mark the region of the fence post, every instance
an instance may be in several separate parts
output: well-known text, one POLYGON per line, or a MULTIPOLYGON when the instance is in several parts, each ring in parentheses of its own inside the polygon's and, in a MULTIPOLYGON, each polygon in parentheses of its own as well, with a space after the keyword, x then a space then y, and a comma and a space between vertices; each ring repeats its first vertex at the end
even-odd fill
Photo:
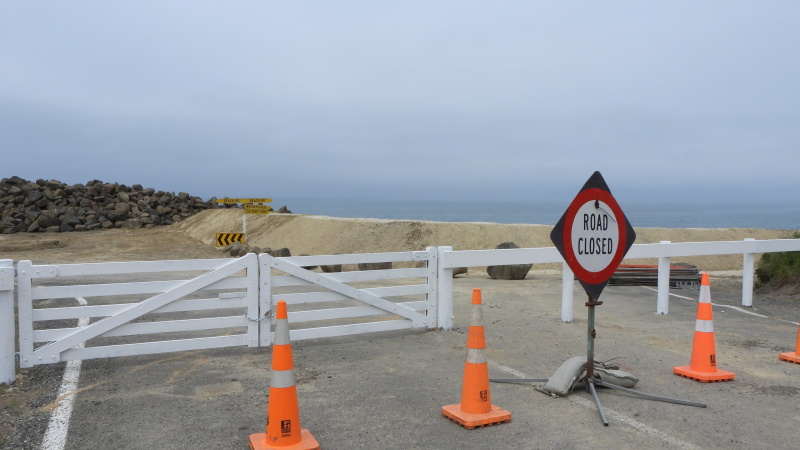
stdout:
MULTIPOLYGON (((657 290, 657 310, 656 314, 668 315, 669 311, 670 263, 670 257, 659 257, 658 261, 657 290)), ((661 241, 660 244, 670 244, 672 241, 661 241)))
POLYGON ((439 301, 438 288, 438 274, 439 266, 438 251, 436 247, 426 247, 427 259, 427 320, 426 327, 430 330, 438 327, 438 305, 439 301))
MULTIPOLYGON (((743 253, 743 260, 742 285, 742 306, 752 307, 753 292, 754 284, 754 271, 755 253, 743 253)), ((745 238, 744 241, 755 241, 755 238, 745 238)))
POLYGON ((574 274, 566 262, 562 262, 562 309, 561 320, 564 322, 573 322, 573 310, 574 288, 574 274))
POLYGON ((13 260, 0 260, 0 384, 12 384, 15 380, 15 371, 16 367, 15 358, 15 341, 16 329, 14 317, 14 273, 13 260))
POLYGON ((453 268, 444 268, 444 253, 452 251, 452 247, 448 246, 437 247, 438 258, 437 283, 438 298, 437 313, 437 327, 444 330, 450 330, 453 326, 453 268))
POLYGON ((267 347, 271 345, 271 336, 272 310, 271 295, 272 281, 271 277, 272 257, 266 253, 261 253, 258 256, 259 276, 258 274, 259 284, 258 294, 259 298, 259 345, 263 347, 267 347))

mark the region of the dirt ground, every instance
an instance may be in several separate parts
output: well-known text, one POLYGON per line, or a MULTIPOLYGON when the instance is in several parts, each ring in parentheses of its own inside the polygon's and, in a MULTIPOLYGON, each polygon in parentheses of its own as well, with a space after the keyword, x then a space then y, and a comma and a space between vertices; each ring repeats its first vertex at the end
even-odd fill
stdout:
POLYGON ((0 259, 29 260, 35 263, 68 263, 155 260, 210 258, 218 258, 225 255, 213 245, 205 244, 185 234, 177 227, 168 226, 150 229, 115 229, 78 233, 22 233, 7 235, 0 235, 0 259))

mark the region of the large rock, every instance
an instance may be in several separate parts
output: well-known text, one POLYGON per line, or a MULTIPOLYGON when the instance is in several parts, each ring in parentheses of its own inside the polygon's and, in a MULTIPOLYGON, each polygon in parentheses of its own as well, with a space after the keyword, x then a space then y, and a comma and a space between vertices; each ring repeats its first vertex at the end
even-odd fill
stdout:
MULTIPOLYGON (((303 269, 308 270, 312 270, 318 267, 319 266, 302 266, 303 269)), ((298 256, 310 256, 309 254, 303 253, 298 256)))
MULTIPOLYGON (((514 265, 487 266, 487 272, 492 279, 516 280, 520 280, 524 279, 531 268, 532 268, 533 264, 512 264, 514 265)), ((513 242, 505 242, 500 244, 495 248, 500 249, 508 249, 521 248, 513 242)))
POLYGON ((270 256, 277 257, 290 257, 291 253, 289 249, 287 248, 280 248, 278 249, 272 250, 269 252, 270 256))
POLYGON ((340 264, 335 264, 333 265, 321 265, 320 267, 323 272, 328 273, 341 272, 342 270, 342 265, 340 264))

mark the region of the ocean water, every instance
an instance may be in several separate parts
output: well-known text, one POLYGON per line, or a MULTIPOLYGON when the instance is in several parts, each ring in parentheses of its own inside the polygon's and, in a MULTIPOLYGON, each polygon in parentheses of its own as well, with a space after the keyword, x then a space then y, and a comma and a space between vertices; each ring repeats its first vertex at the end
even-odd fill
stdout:
MULTIPOLYGON (((534 224, 555 225, 573 199, 481 201, 459 200, 363 199, 354 198, 339 199, 288 197, 274 199, 272 206, 276 209, 285 204, 293 213, 350 218, 402 219, 453 222, 488 222, 510 224, 534 224)), ((720 200, 705 202, 693 202, 665 200, 618 200, 624 213, 634 227, 695 228, 756 228, 786 230, 800 229, 800 201, 760 201, 720 200)))

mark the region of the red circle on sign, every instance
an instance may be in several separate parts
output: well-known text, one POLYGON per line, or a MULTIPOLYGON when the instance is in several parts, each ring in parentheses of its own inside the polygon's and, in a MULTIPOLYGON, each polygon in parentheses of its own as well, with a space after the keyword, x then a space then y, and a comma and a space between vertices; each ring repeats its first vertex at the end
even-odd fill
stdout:
POLYGON ((597 188, 590 188, 580 192, 570 205, 564 217, 563 236, 564 253, 567 257, 568 264, 579 280, 589 284, 599 284, 609 279, 620 264, 626 251, 626 222, 625 217, 620 207, 610 192, 597 188), (589 271, 582 266, 575 255, 572 243, 572 229, 575 218, 580 207, 588 202, 597 200, 601 201, 608 205, 617 219, 618 237, 618 242, 613 258, 604 269, 596 272, 589 271))

